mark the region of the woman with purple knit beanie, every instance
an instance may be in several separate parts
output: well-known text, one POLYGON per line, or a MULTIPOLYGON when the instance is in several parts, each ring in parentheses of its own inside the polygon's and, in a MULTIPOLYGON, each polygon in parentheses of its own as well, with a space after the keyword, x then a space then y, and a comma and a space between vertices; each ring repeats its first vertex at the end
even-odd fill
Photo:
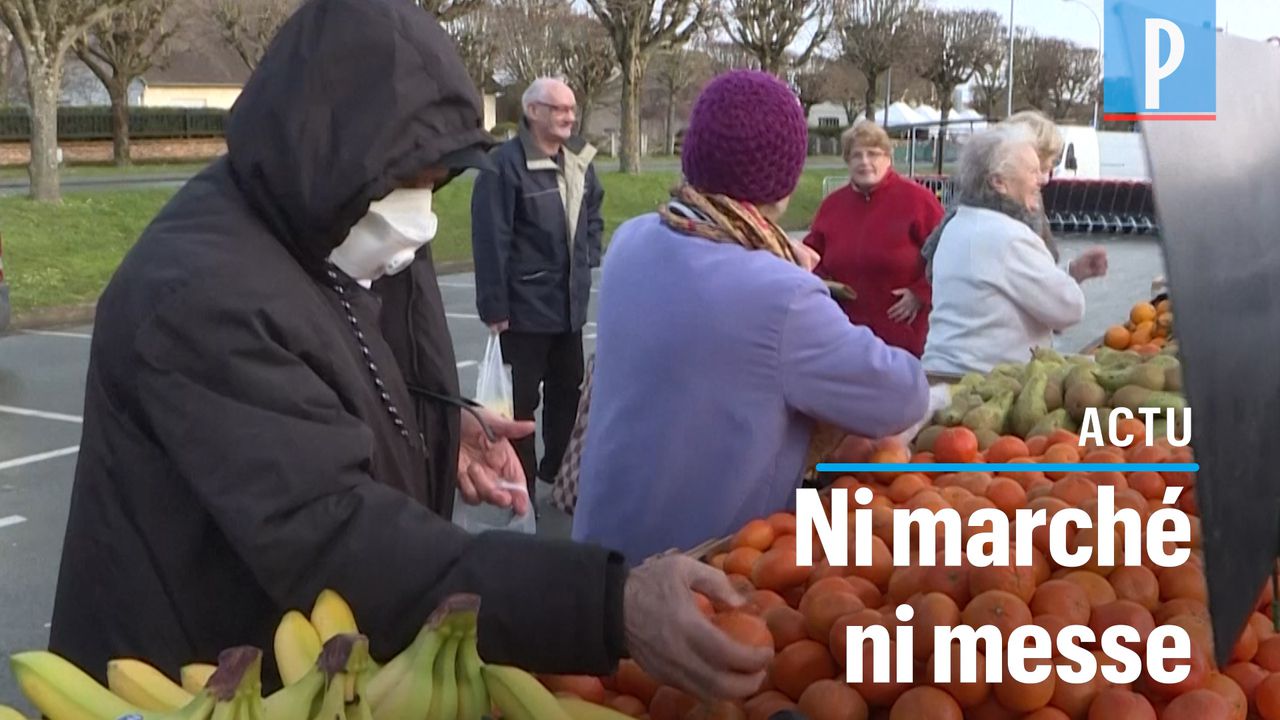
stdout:
POLYGON ((668 549, 686 550, 706 540, 728 534, 751 519, 792 507, 816 424, 868 437, 895 435, 920 421, 928 410, 928 385, 918 360, 908 352, 888 346, 865 327, 851 324, 823 281, 810 271, 817 260, 777 225, 800 178, 807 156, 807 126, 801 106, 792 91, 774 76, 754 71, 733 71, 711 80, 694 105, 681 153, 684 182, 658 212, 632 219, 615 232, 604 264, 598 323, 599 332, 573 537, 621 551, 633 565, 668 549))

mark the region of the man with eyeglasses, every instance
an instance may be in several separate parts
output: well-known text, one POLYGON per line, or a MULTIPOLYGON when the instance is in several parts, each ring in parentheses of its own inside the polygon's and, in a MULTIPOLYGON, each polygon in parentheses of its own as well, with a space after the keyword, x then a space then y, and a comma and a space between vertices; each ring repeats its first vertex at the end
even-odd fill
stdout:
POLYGON ((496 170, 479 173, 472 194, 472 224, 478 312, 481 320, 500 336, 504 360, 512 366, 513 408, 516 419, 532 420, 541 398, 544 456, 538 465, 533 435, 515 442, 524 468, 531 503, 536 500, 536 478, 554 481, 575 423, 584 373, 582 338, 592 281, 591 268, 599 266, 601 255, 603 190, 591 164, 597 150, 575 135, 576 103, 573 91, 559 79, 541 78, 534 81, 522 96, 523 117, 517 137, 502 145, 492 156, 496 170))

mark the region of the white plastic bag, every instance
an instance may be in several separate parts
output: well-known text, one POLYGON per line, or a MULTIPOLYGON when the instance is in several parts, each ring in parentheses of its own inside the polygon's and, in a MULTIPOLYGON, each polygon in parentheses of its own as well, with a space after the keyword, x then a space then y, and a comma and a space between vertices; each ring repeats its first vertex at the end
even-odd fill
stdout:
POLYGON ((509 419, 514 418, 512 384, 509 368, 504 364, 499 333, 491 332, 483 359, 479 365, 477 387, 475 400, 489 410, 509 419))
MULTIPOLYGON (((513 509, 502 508, 485 503, 476 506, 468 505, 463 499, 459 491, 455 490, 453 522, 474 535, 491 530, 502 530, 536 534, 536 522, 534 510, 528 500, 528 493, 526 484, 506 478, 499 478, 500 488, 525 497, 527 510, 524 515, 516 515, 513 509)), ((512 382, 509 369, 503 361, 499 334, 495 332, 490 334, 483 360, 480 364, 475 400, 490 411, 510 419, 514 417, 512 382)))

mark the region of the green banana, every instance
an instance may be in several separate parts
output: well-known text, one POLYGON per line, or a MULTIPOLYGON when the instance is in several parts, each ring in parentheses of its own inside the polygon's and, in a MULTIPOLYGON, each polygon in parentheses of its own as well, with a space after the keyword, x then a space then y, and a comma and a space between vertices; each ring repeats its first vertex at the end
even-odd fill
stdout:
POLYGON ((322 642, 316 627, 300 612, 293 609, 284 615, 276 629, 274 637, 274 648, 277 667, 281 679, 285 685, 292 684, 308 673, 315 664, 320 652, 322 642))
POLYGON ((306 675, 295 682, 280 689, 263 700, 266 720, 292 720, 312 717, 320 698, 325 689, 325 674, 318 665, 313 665, 306 675))
POLYGON ((366 685, 371 672, 372 661, 368 653, 368 641, 365 636, 356 634, 341 634, 335 636, 324 644, 317 665, 323 677, 323 692, 318 696, 319 706, 313 715, 296 715, 292 717, 311 717, 317 720, 371 720, 372 714, 366 695, 366 685))
POLYGON ((567 713, 572 720, 626 720, 630 717, 611 708, 592 703, 573 696, 560 695, 556 697, 563 710, 567 713))
POLYGON ((533 676, 524 670, 509 666, 487 664, 482 667, 482 673, 491 698, 501 711, 504 720, 573 720, 554 695, 533 676))
POLYGON ((27 718, 15 709, 9 706, 4 705, 0 705, 0 720, 27 720, 27 718))
POLYGON ((478 653, 477 636, 474 627, 466 632, 459 646, 457 665, 458 685, 458 705, 457 720, 475 720, 489 713, 491 704, 481 671, 484 664, 478 653))
POLYGON ((40 714, 50 720, 113 720, 128 715, 146 716, 143 710, 117 696, 67 660, 47 651, 31 651, 14 654, 10 660, 11 668, 18 687, 40 714))
POLYGON ((211 720, 265 720, 264 702, 261 696, 261 670, 262 652, 255 647, 242 646, 225 649, 219 656, 218 668, 210 678, 203 695, 211 695, 216 701, 210 716, 211 720))
POLYGON ((398 720, 402 718, 426 718, 431 710, 437 690, 434 680, 438 658, 446 647, 451 634, 474 625, 480 602, 478 596, 469 594, 456 594, 446 598, 426 621, 409 647, 373 673, 368 682, 366 695, 375 720, 398 720))
POLYGON ((458 704, 458 687, 456 679, 457 658, 461 635, 455 628, 446 625, 447 641, 434 663, 432 679, 433 688, 431 708, 426 716, 427 720, 456 720, 458 704))
POLYGON ((346 695, 343 682, 329 682, 323 694, 320 706, 314 715, 310 716, 311 720, 347 720, 345 699, 346 695))

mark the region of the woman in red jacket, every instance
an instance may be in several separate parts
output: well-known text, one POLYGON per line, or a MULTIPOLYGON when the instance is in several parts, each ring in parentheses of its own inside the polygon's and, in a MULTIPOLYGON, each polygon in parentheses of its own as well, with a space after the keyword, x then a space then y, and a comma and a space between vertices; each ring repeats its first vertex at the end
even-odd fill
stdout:
POLYGON ((821 204, 805 242, 822 256, 817 272, 824 277, 849 285, 857 297, 841 303, 851 322, 867 326, 884 341, 921 357, 927 334, 932 295, 920 249, 943 216, 943 208, 934 194, 911 180, 902 178, 892 170, 892 147, 885 131, 874 122, 862 121, 842 135, 843 156, 850 169, 850 183, 829 195, 821 204))

